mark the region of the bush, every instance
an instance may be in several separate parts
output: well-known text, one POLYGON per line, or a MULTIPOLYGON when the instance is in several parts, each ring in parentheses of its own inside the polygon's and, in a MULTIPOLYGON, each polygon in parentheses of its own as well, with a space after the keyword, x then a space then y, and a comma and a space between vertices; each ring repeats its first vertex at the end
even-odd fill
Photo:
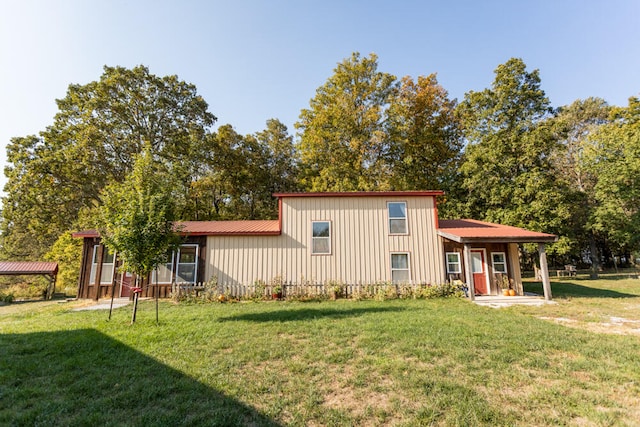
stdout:
POLYGON ((13 302, 15 298, 13 294, 14 293, 4 292, 0 292, 0 302, 8 303, 12 303, 13 302))
POLYGON ((48 252, 44 256, 45 260, 58 263, 59 271, 57 277, 56 288, 68 295, 75 295, 77 291, 82 254, 82 239, 77 239, 72 237, 71 232, 64 232, 57 240, 48 252))

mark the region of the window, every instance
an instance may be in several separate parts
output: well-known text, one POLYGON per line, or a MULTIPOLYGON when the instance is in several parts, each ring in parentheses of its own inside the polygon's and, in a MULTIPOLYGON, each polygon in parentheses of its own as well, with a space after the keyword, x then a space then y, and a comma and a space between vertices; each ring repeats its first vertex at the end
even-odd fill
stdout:
POLYGON ((460 253, 456 252, 446 252, 447 268, 447 273, 452 274, 460 274, 461 272, 460 253))
POLYGON ((176 283, 182 283, 195 284, 197 279, 198 249, 198 245, 192 244, 188 245, 182 245, 179 250, 177 256, 176 283))
POLYGON ((506 257, 504 252, 496 252, 492 253, 492 264, 494 273, 502 273, 506 274, 507 273, 506 262, 506 257))
POLYGON ((329 221, 312 221, 312 254, 331 254, 331 226, 329 221))
POLYGON ((168 252, 165 256, 165 261, 159 264, 157 268, 153 270, 152 275, 152 283, 164 284, 168 284, 172 283, 174 258, 175 254, 174 252, 168 252))
POLYGON ((111 284, 112 282, 115 269, 115 254, 109 252, 109 251, 105 246, 96 245, 93 250, 92 263, 90 273, 89 284, 95 284, 99 262, 98 257, 98 251, 99 247, 103 247, 102 254, 102 266, 100 280, 100 284, 111 284))
POLYGON ((409 257, 409 253, 395 253, 391 255, 391 274, 392 282, 395 283, 410 282, 409 257))
POLYGON ((406 202, 388 202, 389 230, 389 234, 407 234, 407 225, 406 206, 406 202))

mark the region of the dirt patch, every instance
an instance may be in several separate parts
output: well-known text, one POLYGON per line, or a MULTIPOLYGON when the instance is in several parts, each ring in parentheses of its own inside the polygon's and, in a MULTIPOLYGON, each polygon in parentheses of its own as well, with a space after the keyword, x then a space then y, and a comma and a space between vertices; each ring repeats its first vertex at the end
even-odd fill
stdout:
POLYGON ((640 336, 640 320, 636 320, 610 316, 609 321, 601 322, 584 322, 574 319, 559 317, 539 317, 540 319, 552 321, 555 323, 574 328, 586 330, 592 332, 619 335, 631 335, 640 336))

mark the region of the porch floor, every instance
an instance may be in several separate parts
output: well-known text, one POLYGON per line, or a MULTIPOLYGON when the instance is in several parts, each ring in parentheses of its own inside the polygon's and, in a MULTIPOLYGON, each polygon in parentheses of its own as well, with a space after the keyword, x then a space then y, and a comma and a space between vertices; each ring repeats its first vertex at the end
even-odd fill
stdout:
POLYGON ((541 295, 527 293, 523 296, 505 296, 501 295, 479 296, 475 297, 474 301, 477 305, 486 306, 494 308, 500 308, 515 305, 521 305, 538 306, 546 304, 556 304, 556 301, 545 301, 544 297, 540 296, 541 295))

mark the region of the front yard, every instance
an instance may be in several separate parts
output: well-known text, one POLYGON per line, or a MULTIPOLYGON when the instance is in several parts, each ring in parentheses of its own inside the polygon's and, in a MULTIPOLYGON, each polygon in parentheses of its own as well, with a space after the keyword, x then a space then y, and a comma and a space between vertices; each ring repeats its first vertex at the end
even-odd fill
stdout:
MULTIPOLYGON (((551 282, 557 304, 535 307, 485 308, 460 299, 322 302, 318 303, 276 302, 176 305, 166 301, 160 303, 160 326, 156 326, 153 301, 141 303, 136 324, 129 327, 130 307, 117 309, 109 323, 105 311, 71 311, 78 303, 39 302, 0 306, 0 424, 45 425, 449 425, 638 425, 640 406, 640 279, 618 280, 567 280, 551 282)), ((525 287, 534 291, 539 285, 531 283, 525 287)))

